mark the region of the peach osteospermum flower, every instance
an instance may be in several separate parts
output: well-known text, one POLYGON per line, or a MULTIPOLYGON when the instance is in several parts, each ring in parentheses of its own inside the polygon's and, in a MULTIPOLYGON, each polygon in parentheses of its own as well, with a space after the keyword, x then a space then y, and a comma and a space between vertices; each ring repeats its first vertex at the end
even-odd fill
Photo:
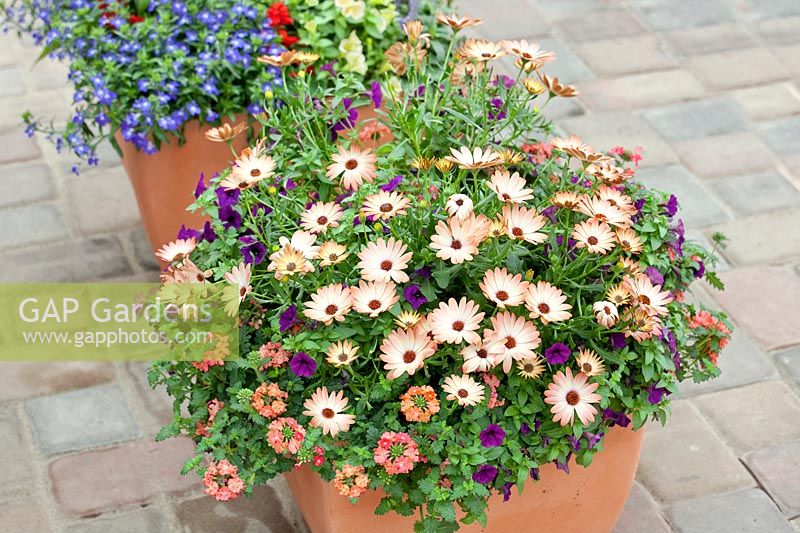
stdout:
POLYGON ((251 398, 251 406, 262 416, 266 418, 273 419, 283 414, 286 410, 286 405, 285 401, 288 397, 288 393, 282 391, 277 383, 262 383, 254 392, 251 398))
POLYGON ((444 158, 454 163, 463 169, 474 170, 496 166, 502 163, 502 157, 490 148, 483 149, 479 148, 470 149, 464 146, 458 149, 450 148, 451 155, 444 158))
POLYGON ((605 368, 603 362, 594 350, 585 349, 581 349, 576 356, 576 361, 580 372, 589 377, 601 375, 605 372, 605 368))
POLYGON ((448 260, 455 264, 460 264, 464 262, 473 260, 474 256, 478 254, 478 242, 470 224, 464 224, 458 220, 453 218, 446 221, 439 221, 435 228, 435 233, 431 238, 431 242, 430 247, 437 251, 436 256, 443 260, 448 260))
POLYGON ((640 263, 628 257, 623 257, 618 260, 618 265, 622 268, 623 272, 630 274, 637 274, 642 271, 642 267, 640 263))
POLYGON ((502 356, 504 349, 501 343, 494 341, 487 341, 481 340, 476 343, 468 345, 462 349, 461 353, 464 359, 462 370, 465 374, 476 372, 486 372, 495 366, 502 356))
POLYGON ((487 62, 506 55, 506 52, 499 43, 492 42, 481 39, 468 39, 460 49, 458 53, 459 57, 470 60, 481 62, 487 62))
POLYGON ((559 207, 566 208, 571 210, 577 208, 581 201, 583 196, 571 191, 557 191, 550 200, 551 204, 559 207))
POLYGON ((351 287, 351 292, 353 300, 353 307, 357 312, 368 315, 373 318, 392 307, 399 299, 396 289, 396 285, 392 282, 366 282, 361 280, 358 286, 351 287))
POLYGON ((322 244, 318 250, 316 258, 320 260, 320 266, 329 266, 340 263, 350 255, 345 246, 332 241, 327 241, 322 244))
POLYGON ((488 238, 491 226, 491 222, 489 218, 482 214, 476 215, 472 213, 464 219, 459 221, 462 231, 473 236, 473 239, 478 245, 488 238))
POLYGON ((571 234, 572 238, 577 241, 576 246, 579 248, 586 248, 589 253, 605 254, 614 248, 614 235, 607 223, 591 219, 580 223, 575 226, 571 234))
POLYGON ((506 311, 490 318, 492 329, 484 330, 484 336, 486 340, 500 343, 503 348, 503 352, 498 363, 502 361, 504 373, 508 373, 511 369, 513 361, 536 356, 534 350, 540 346, 541 342, 538 329, 533 323, 526 321, 523 317, 519 317, 508 311, 506 311))
POLYGON ((598 198, 609 202, 613 206, 618 208, 628 215, 635 215, 638 211, 635 206, 633 200, 627 195, 623 193, 616 188, 603 184, 598 189, 597 194, 598 198))
POLYGON ((301 216, 301 227, 311 233, 320 234, 324 233, 330 228, 339 226, 339 222, 343 213, 341 206, 334 202, 316 202, 307 210, 301 216))
POLYGON ((502 218, 506 225, 506 235, 512 239, 520 239, 533 244, 539 244, 547 240, 547 234, 538 231, 545 226, 546 220, 544 216, 538 214, 535 209, 528 209, 523 206, 515 205, 511 207, 507 205, 502 208, 502 218))
POLYGON ((482 402, 485 398, 485 387, 474 380, 471 376, 465 375, 460 376, 456 375, 451 375, 444 380, 442 388, 447 394, 446 399, 453 401, 457 401, 462 407, 473 406, 482 402))
POLYGON ((373 459, 376 464, 383 466, 387 473, 391 475, 404 474, 412 471, 416 463, 422 460, 417 443, 413 439, 408 433, 397 433, 392 431, 383 433, 378 441, 377 446, 374 450, 373 459))
POLYGON ((516 203, 520 203, 533 198, 532 189, 525 188, 526 182, 516 171, 512 175, 506 170, 501 170, 497 169, 493 174, 487 185, 497 196, 502 202, 516 203))
POLYGON ((242 262, 237 266, 233 267, 230 272, 224 273, 224 279, 233 286, 238 287, 239 302, 243 302, 247 295, 252 292, 252 286, 250 285, 251 277, 251 265, 242 262))
POLYGON ((360 261, 357 265, 363 279, 370 281, 394 281, 398 283, 406 283, 410 278, 404 271, 412 257, 412 252, 406 253, 407 247, 403 242, 390 237, 388 241, 383 239, 368 243, 358 254, 360 261))
POLYGON ((345 287, 340 283, 335 283, 318 289, 316 293, 312 294, 310 301, 305 302, 304 314, 307 318, 330 325, 334 320, 339 321, 343 321, 346 314, 350 311, 352 304, 352 297, 350 289, 345 287))
POLYGON ((435 392, 433 388, 429 386, 413 386, 400 397, 401 401, 400 411, 402 412, 408 422, 429 422, 433 415, 439 412, 440 405, 435 392))
POLYGON ((283 417, 272 421, 268 427, 267 436, 268 442, 276 453, 280 453, 289 452, 293 454, 298 453, 305 439, 306 431, 294 418, 288 417, 283 417))
POLYGON ((209 128, 204 134, 205 138, 213 142, 217 142, 221 143, 230 141, 242 134, 247 129, 247 125, 244 121, 232 126, 226 123, 218 127, 209 128))
POLYGON ((235 160, 235 164, 232 168, 230 174, 220 182, 220 186, 228 190, 239 189, 246 189, 275 174, 276 163, 275 160, 268 156, 263 156, 252 152, 241 156, 235 160))
POLYGON ((236 498, 244 489, 244 482, 238 475, 238 467, 232 464, 227 459, 223 459, 216 463, 211 462, 204 473, 203 479, 203 483, 205 487, 204 492, 213 497, 219 501, 228 501, 236 498))
POLYGON ((640 238, 633 229, 628 228, 616 229, 615 236, 617 241, 622 249, 627 252, 633 254, 639 254, 643 249, 643 245, 640 238))
POLYGON ((632 296, 634 302, 651 314, 666 315, 668 312, 666 305, 671 302, 673 298, 668 291, 661 291, 661 285, 654 285, 648 276, 644 274, 637 274, 636 276, 624 276, 622 283, 632 296))
POLYGON ((454 194, 447 200, 445 208, 449 215, 459 220, 463 220, 469 217, 473 212, 473 201, 467 196, 463 194, 454 194))
POLYGON ((366 197, 363 207, 363 213, 382 220, 388 220, 398 215, 406 215, 405 209, 410 204, 410 200, 403 195, 394 191, 389 192, 385 191, 382 191, 366 197))
POLYGON ((156 253, 156 257, 167 263, 171 263, 176 261, 180 261, 188 257, 190 253, 194 250, 197 245, 197 242, 195 238, 190 238, 188 239, 178 239, 162 246, 156 253))
POLYGON ((592 308, 596 319, 599 324, 606 328, 612 328, 619 320, 619 314, 617 306, 613 303, 608 301, 599 301, 594 303, 592 308))
POLYGON ((579 372, 574 377, 570 368, 566 368, 566 374, 560 370, 553 377, 553 381, 545 392, 545 403, 552 405, 550 412, 554 415, 553 421, 558 422, 563 426, 572 425, 576 413, 582 424, 587 425, 591 423, 597 413, 597 409, 591 404, 600 402, 601 396, 593 392, 598 388, 598 383, 588 383, 588 376, 579 372))
POLYGON ((634 338, 638 342, 642 342, 656 336, 661 336, 661 323, 659 318, 651 314, 646 310, 642 308, 634 308, 628 310, 622 318, 623 321, 628 322, 628 326, 624 331, 625 336, 634 338))
POLYGON ((323 434, 330 434, 333 438, 340 432, 347 432, 355 420, 356 416, 344 413, 349 401, 341 390, 331 394, 326 387, 319 387, 304 403, 303 415, 311 417, 309 424, 314 427, 321 427, 323 434))
POLYGON ((539 73, 540 79, 550 93, 557 96, 567 98, 578 96, 579 93, 574 86, 561 83, 557 77, 551 77, 543 73, 539 73))
POLYGON ((304 255, 305 258, 310 260, 315 258, 319 250, 319 246, 315 244, 317 236, 313 233, 308 231, 298 230, 293 233, 291 239, 281 236, 279 239, 280 246, 285 246, 289 244, 304 255))
POLYGON ((463 17, 453 14, 452 16, 439 13, 436 18, 437 22, 448 26, 456 32, 463 29, 479 25, 483 23, 483 20, 478 18, 463 17))
POLYGON ((355 361, 358 356, 358 348, 349 340, 334 342, 329 346, 326 352, 326 360, 335 366, 340 367, 348 365, 355 361))
POLYGON ((275 279, 280 279, 298 274, 303 274, 313 272, 314 268, 311 264, 305 257, 302 252, 298 250, 291 245, 287 244, 277 252, 270 255, 270 263, 267 269, 275 272, 275 279))
POLYGON ((340 495, 354 499, 358 498, 368 491, 369 483, 369 476, 367 475, 363 466, 353 466, 345 463, 341 468, 336 470, 334 481, 334 486, 338 491, 340 495))
POLYGON ((514 306, 519 305, 524 301, 526 291, 528 288, 528 282, 522 280, 522 274, 510 275, 506 268, 494 268, 496 269, 486 271, 482 280, 479 284, 480 289, 486 298, 494 303, 501 309, 507 306, 514 306))
POLYGON ((450 298, 447 303, 440 302, 439 307, 430 313, 430 320, 431 330, 436 341, 457 344, 463 342, 476 343, 480 340, 480 336, 476 331, 485 315, 476 303, 463 297, 457 302, 454 298, 450 298))
POLYGON ((298 56, 299 52, 293 50, 289 50, 277 55, 266 55, 258 57, 257 61, 271 66, 282 67, 298 64, 301 60, 298 56))
POLYGON ((389 371, 387 375, 388 379, 394 379, 406 373, 412 375, 423 366, 424 360, 435 353, 435 346, 426 334, 415 329, 406 330, 399 329, 390 333, 380 346, 381 353, 380 358, 385 364, 384 369, 389 371))
POLYGON ((630 303, 632 295, 628 289, 624 284, 620 283, 621 284, 614 285, 608 288, 605 293, 606 299, 618 307, 624 306, 630 303))
POLYGON ((369 149, 361 151, 354 148, 346 149, 340 146, 337 153, 332 156, 334 162, 328 166, 326 175, 330 180, 341 176, 341 181, 342 187, 346 189, 357 190, 363 182, 371 183, 374 179, 376 175, 376 170, 375 163, 377 159, 376 155, 369 149))
POLYGON ((398 314, 395 320, 395 324, 399 327, 405 330, 412 328, 416 325, 422 320, 422 316, 418 312, 414 311, 403 311, 399 314, 398 314))
POLYGON ((543 374, 545 370, 544 360, 538 356, 532 358, 520 359, 516 364, 519 375, 520 375, 527 379, 533 379, 537 378, 543 374))
POLYGON ((566 302, 567 298, 560 289, 545 281, 540 281, 535 284, 531 283, 528 288, 525 294, 525 304, 530 312, 530 318, 534 319, 539 318, 543 324, 547 324, 551 322, 561 322, 569 319, 573 316, 569 311, 572 306, 566 302))
POLYGON ((626 227, 630 225, 631 221, 630 216, 617 207, 613 205, 607 200, 603 200, 596 197, 588 197, 584 196, 576 209, 580 212, 599 222, 604 222, 610 225, 620 227, 626 227))
POLYGON ((530 43, 526 40, 521 40, 517 41, 504 41, 500 43, 508 53, 516 56, 515 64, 527 72, 537 70, 545 64, 554 61, 556 56, 554 52, 542 50, 540 43, 530 43))

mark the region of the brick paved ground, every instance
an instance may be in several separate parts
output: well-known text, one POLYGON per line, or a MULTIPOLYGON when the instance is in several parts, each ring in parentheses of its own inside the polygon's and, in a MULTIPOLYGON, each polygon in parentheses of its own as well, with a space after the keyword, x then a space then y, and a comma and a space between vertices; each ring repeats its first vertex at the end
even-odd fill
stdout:
MULTIPOLYGON (((698 286, 695 298, 729 311, 739 329, 722 359, 723 377, 709 384, 685 386, 668 428, 649 427, 637 481, 617 533, 648 531, 800 531, 800 236, 800 3, 796 0, 468 0, 462 12, 486 18, 483 36, 536 39, 559 54, 551 72, 580 87, 582 97, 550 108, 564 132, 576 132, 598 147, 643 145, 646 158, 640 176, 647 183, 676 193, 683 202, 683 215, 691 234, 699 239, 722 229, 733 241, 724 254, 727 294, 698 286)), ((259 490, 256 498, 223 505, 199 496, 197 480, 174 475, 190 446, 185 440, 153 445, 151 436, 167 415, 163 396, 147 391, 141 365, 62 363, 0 365, 0 524, 8 531, 300 531, 301 523, 281 482, 259 490)), ((36 51, 2 36, 0 52, 0 281, 155 280, 155 267, 144 240, 130 186, 110 150, 103 166, 80 177, 69 176, 69 159, 58 158, 47 143, 25 139, 17 120, 21 109, 62 116, 69 102, 62 67, 45 63, 30 71, 36 51)))

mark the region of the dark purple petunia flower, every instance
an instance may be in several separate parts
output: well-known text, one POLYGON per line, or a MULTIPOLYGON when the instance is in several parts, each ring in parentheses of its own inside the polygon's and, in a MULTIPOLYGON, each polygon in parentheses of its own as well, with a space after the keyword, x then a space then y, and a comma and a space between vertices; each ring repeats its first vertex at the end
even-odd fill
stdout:
POLYGON ((556 342, 544 351, 544 355, 550 365, 565 363, 569 358, 571 354, 571 349, 562 343, 556 342))
POLYGON ((610 334, 611 346, 613 350, 622 350, 627 346, 627 342, 624 333, 615 332, 610 334))
POLYGON ((177 234, 177 239, 188 239, 192 238, 198 241, 201 239, 201 235, 199 231, 192 229, 188 228, 184 225, 182 225, 177 234))
POLYGON ((240 194, 240 190, 236 189, 228 190, 222 187, 218 187, 215 191, 217 198, 217 203, 220 208, 228 207, 236 205, 238 202, 240 194))
POLYGON ((563 463, 558 460, 555 460, 556 468, 563 471, 567 474, 570 474, 569 466, 569 462, 573 452, 569 452, 566 457, 565 461, 563 463))
POLYGON ((204 182, 204 175, 205 174, 201 173, 195 189, 194 196, 195 198, 199 198, 207 188, 204 182))
POLYGON ((381 191, 390 192, 396 190, 399 185, 403 179, 403 175, 397 175, 391 180, 386 184, 380 186, 381 191))
POLYGON ((333 125, 331 128, 333 135, 333 141, 338 137, 338 132, 344 130, 353 128, 358 120, 358 111, 352 107, 352 99, 346 98, 341 102, 347 114, 347 117, 342 119, 333 125))
POLYGON ((672 217, 677 213, 679 205, 677 198, 671 194, 666 204, 663 204, 664 210, 668 217, 672 217))
POLYGON ((580 439, 573 436, 574 435, 568 435, 567 438, 574 451, 576 451, 576 452, 580 450, 580 439))
POLYGON ((703 261, 699 259, 695 259, 698 265, 695 269, 694 276, 697 280, 703 277, 705 273, 705 266, 703 261))
POLYGON ((674 333, 670 330, 665 327, 662 327, 662 332, 661 337, 662 341, 666 344, 669 350, 671 355, 677 354, 677 346, 676 337, 674 333))
POLYGON ((602 439, 605 433, 601 432, 597 433, 585 432, 584 435, 587 439, 588 443, 588 449, 593 449, 602 439))
POLYGON ((664 281, 664 277, 656 268, 652 266, 648 266, 644 272, 650 280, 654 285, 663 285, 664 281))
POLYGON ((511 496, 511 489, 514 485, 514 483, 512 482, 506 482, 501 488, 501 490, 503 494, 503 501, 505 502, 509 501, 509 500, 511 496))
POLYGON ((206 221, 203 228, 202 235, 202 239, 210 243, 215 241, 217 236, 211 225, 210 221, 206 221))
POLYGON ((379 81, 373 81, 369 92, 369 96, 372 102, 375 109, 381 108, 383 97, 381 87, 379 81))
POLYGON ((502 445, 506 433, 498 424, 489 424, 485 429, 480 432, 479 438, 483 447, 496 447, 502 445))
POLYGON ((505 111, 503 110, 504 104, 503 100, 499 98, 495 98, 490 101, 490 106, 498 111, 490 111, 488 114, 488 120, 503 120, 507 115, 505 111))
POLYGON ((655 384, 651 384, 647 389, 648 393, 648 402, 653 405, 657 404, 661 402, 667 390, 661 387, 657 387, 655 384))
POLYGON ((325 71, 329 72, 331 76, 335 77, 338 75, 337 74, 334 67, 335 63, 334 62, 330 62, 323 65, 320 69, 321 71, 325 71))
POLYGON ((497 468, 488 464, 484 464, 479 466, 477 470, 472 474, 472 479, 477 482, 486 485, 491 484, 497 476, 498 472, 497 468))
POLYGON ((432 276, 432 272, 431 268, 427 266, 424 266, 420 268, 413 271, 413 275, 415 278, 424 279, 430 279, 432 276))
POLYGON ((280 315, 279 322, 280 328, 280 332, 283 333, 291 328, 298 322, 297 317, 297 308, 295 305, 291 305, 280 315))
POLYGON ((530 426, 526 423, 522 423, 520 427, 520 433, 523 435, 528 435, 531 431, 531 430, 530 426))
POLYGON ((614 410, 610 408, 605 408, 602 412, 603 419, 606 420, 611 421, 612 428, 615 425, 622 427, 626 427, 630 424, 630 420, 628 416, 623 412, 614 410))
POLYGON ((549 206, 541 211, 541 215, 542 215, 549 219, 552 223, 556 223, 556 215, 558 211, 558 206, 549 206))
POLYGON ((409 302, 413 309, 417 309, 429 301, 427 299, 423 294, 419 286, 414 284, 409 284, 403 289, 404 298, 409 302))
POLYGON ((218 215, 220 220, 226 229, 232 228, 239 229, 242 223, 242 215, 230 205, 227 205, 219 208, 218 215))
POLYGON ((504 74, 496 76, 492 82, 493 86, 497 87, 501 82, 505 88, 509 89, 513 87, 515 83, 514 79, 504 74))
POLYGON ((258 216, 261 211, 264 215, 268 215, 272 213, 273 209, 269 206, 263 203, 259 203, 252 206, 251 209, 251 213, 254 217, 258 216))
POLYGON ((531 468, 530 471, 530 476, 532 480, 539 481, 540 479, 539 468, 531 468))
POLYGON ((292 372, 299 377, 310 377, 315 373, 317 366, 317 362, 307 354, 303 352, 297 352, 288 363, 292 372))
POLYGON ((263 261, 267 251, 266 246, 251 236, 246 235, 239 238, 239 240, 243 245, 240 249, 241 254, 242 254, 245 264, 259 264, 263 261))

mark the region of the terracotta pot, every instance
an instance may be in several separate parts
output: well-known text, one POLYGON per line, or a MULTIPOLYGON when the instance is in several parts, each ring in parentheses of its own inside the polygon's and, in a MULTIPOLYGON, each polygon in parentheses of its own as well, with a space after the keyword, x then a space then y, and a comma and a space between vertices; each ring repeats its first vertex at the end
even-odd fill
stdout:
MULTIPOLYGON (((586 468, 571 463, 569 476, 550 463, 540 468, 540 482, 528 481, 521 496, 515 489, 509 502, 504 502, 498 494, 489 500, 488 526, 485 530, 478 524, 461 527, 462 532, 518 533, 522 531, 553 532, 607 533, 611 531, 627 499, 637 466, 642 443, 643 431, 633 431, 616 427, 608 432, 604 441, 605 450, 596 455, 590 467, 586 468)), ((355 531, 390 533, 412 533, 415 517, 405 517, 392 513, 378 517, 373 513, 383 494, 377 491, 369 491, 354 505, 338 493, 332 484, 326 483, 307 466, 284 475, 310 530, 314 533, 348 533, 355 531)))
MULTIPOLYGON (((171 139, 169 143, 163 143, 157 154, 149 155, 136 149, 134 145, 124 141, 118 131, 116 138, 123 152, 123 164, 134 189, 145 230, 153 250, 157 250, 164 244, 173 240, 183 223, 189 228, 200 228, 204 223, 204 218, 197 214, 188 212, 186 208, 194 201, 193 192, 202 172, 207 180, 214 174, 229 166, 234 157, 227 144, 208 141, 203 135, 209 127, 194 120, 186 125, 184 134, 186 142, 179 146, 177 139, 171 139)), ((246 135, 240 135, 233 143, 238 152, 246 146, 246 135)), ((239 115, 237 121, 246 120, 247 115, 239 115)))

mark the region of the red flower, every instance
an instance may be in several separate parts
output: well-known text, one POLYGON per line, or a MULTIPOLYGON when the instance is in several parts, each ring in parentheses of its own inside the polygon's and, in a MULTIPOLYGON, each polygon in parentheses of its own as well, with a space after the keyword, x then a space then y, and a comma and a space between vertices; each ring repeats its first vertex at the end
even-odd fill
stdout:
POLYGON ((135 24, 140 23, 145 21, 145 19, 144 18, 137 15, 132 15, 129 17, 129 21, 131 24, 135 24))
POLYGON ((270 20, 270 24, 274 28, 281 26, 291 25, 294 22, 290 14, 287 6, 281 2, 277 2, 269 7, 267 11, 267 16, 270 20))
POLYGON ((289 35, 286 29, 280 28, 276 30, 281 39, 282 44, 288 48, 292 47, 294 45, 299 41, 299 37, 289 35))

